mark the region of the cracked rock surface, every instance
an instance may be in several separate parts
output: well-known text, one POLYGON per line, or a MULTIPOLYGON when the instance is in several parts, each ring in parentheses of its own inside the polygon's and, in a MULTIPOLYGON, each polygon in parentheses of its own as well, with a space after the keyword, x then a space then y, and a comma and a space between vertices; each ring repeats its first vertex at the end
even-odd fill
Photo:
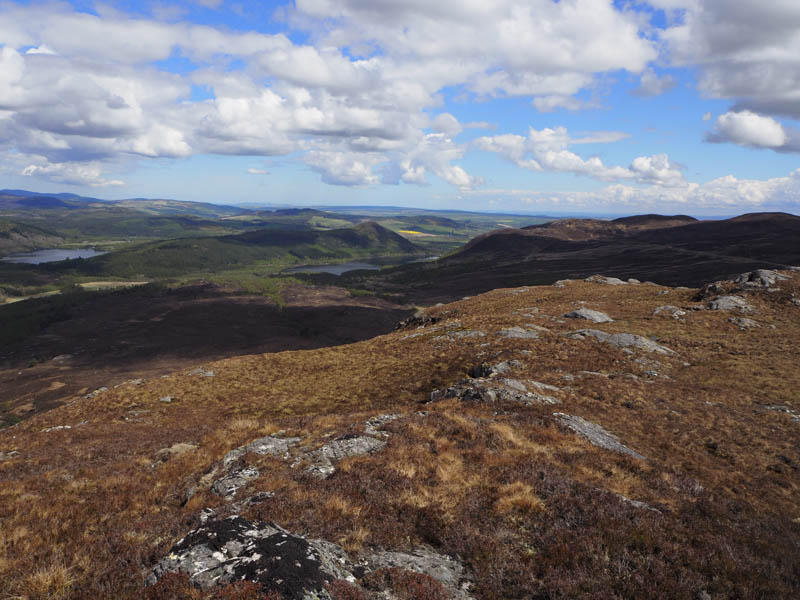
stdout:
POLYGON ((554 413, 558 420, 567 427, 593 444, 610 450, 622 453, 640 459, 645 459, 645 457, 621 443, 617 437, 606 430, 601 426, 586 420, 581 417, 570 415, 563 413, 554 413))
POLYGON ((315 451, 311 452, 306 456, 314 463, 307 469, 311 474, 322 479, 327 478, 335 472, 334 461, 338 461, 348 457, 371 454, 380 450, 386 445, 386 441, 369 436, 353 435, 348 435, 333 441, 315 451))
POLYGON ((661 354, 674 354, 674 351, 647 338, 639 335, 627 333, 620 333, 610 334, 601 330, 589 329, 582 329, 567 334, 567 336, 573 339, 580 339, 593 338, 601 342, 621 348, 634 348, 661 354))
POLYGON ((562 316, 565 318, 578 319, 584 319, 596 323, 600 323, 613 322, 613 319, 605 313, 587 308, 582 308, 566 313, 562 316))
POLYGON ((710 302, 709 308, 712 310, 720 310, 737 311, 745 313, 755 312, 753 308, 743 297, 735 295, 727 295, 723 296, 720 296, 710 302))
POLYGON ((246 580, 261 584, 266 591, 278 591, 287 598, 314 598, 313 594, 326 593, 323 586, 332 579, 352 578, 352 574, 346 569, 347 555, 335 544, 294 535, 272 523, 250 522, 237 516, 223 520, 210 520, 200 527, 190 532, 173 547, 170 553, 159 562, 146 580, 149 585, 155 584, 165 573, 186 573, 194 585, 205 590, 217 585, 246 580))
MULTIPOLYGON (((169 553, 152 570, 147 578, 147 585, 153 585, 167 573, 186 573, 193 584, 204 590, 242 580, 250 581, 261 585, 264 591, 278 591, 288 600, 331 600, 324 586, 332 580, 356 581, 355 573, 362 574, 386 568, 398 568, 426 575, 443 584, 455 600, 471 600, 468 591, 471 580, 460 560, 421 548, 411 552, 379 551, 356 562, 337 544, 292 533, 273 523, 251 522, 238 516, 216 521, 213 510, 203 512, 202 524, 176 543, 169 553)), ((385 590, 379 598, 393 598, 385 590)))

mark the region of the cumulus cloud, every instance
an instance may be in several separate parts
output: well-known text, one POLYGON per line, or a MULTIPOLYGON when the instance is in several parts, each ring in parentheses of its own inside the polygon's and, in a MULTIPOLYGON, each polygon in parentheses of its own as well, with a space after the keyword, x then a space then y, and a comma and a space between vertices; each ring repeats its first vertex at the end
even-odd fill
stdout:
MULTIPOLYGON (((306 162, 322 175, 323 181, 343 185, 372 185, 380 179, 371 170, 381 163, 411 164, 402 182, 423 183, 427 171, 457 186, 472 185, 477 181, 460 167, 426 155, 429 145, 423 132, 428 128, 450 139, 462 130, 457 118, 442 112, 432 120, 424 111, 441 103, 436 93, 444 83, 466 81, 475 67, 453 68, 452 62, 431 57, 428 63, 385 55, 378 58, 354 59, 335 45, 294 44, 286 35, 230 31, 204 26, 139 19, 111 11, 100 16, 75 12, 65 5, 27 6, 7 3, 0 6, 0 149, 42 156, 55 165, 71 162, 116 163, 128 157, 177 158, 206 153, 264 156, 309 153, 306 162), (186 75, 173 74, 153 62, 171 58, 176 52, 197 64, 186 75), (192 101, 192 85, 211 91, 211 99, 192 101)), ((443 155, 460 159, 464 152, 447 150, 443 155)), ((40 168, 30 172, 44 176, 40 168)))
POLYGON ((604 209, 639 213, 657 211, 664 213, 673 212, 702 214, 721 213, 726 214, 743 210, 784 210, 797 211, 800 207, 800 168, 786 176, 763 180, 739 179, 732 175, 721 177, 702 184, 691 183, 670 187, 656 186, 644 187, 625 184, 614 184, 595 191, 561 192, 541 192, 534 190, 518 190, 494 189, 465 192, 473 197, 505 198, 516 200, 517 206, 522 202, 529 210, 533 207, 542 210, 557 208, 563 210, 599 212, 604 209))
MULTIPOLYGON (((579 110, 597 105, 586 98, 608 74, 623 70, 640 75, 639 95, 665 93, 676 81, 653 70, 653 60, 670 66, 699 65, 701 89, 709 96, 734 99, 734 109, 719 118, 710 139, 786 151, 800 147, 794 129, 762 120, 778 114, 800 116, 800 7, 786 0, 756 6, 744 0, 651 0, 650 5, 671 11, 669 28, 653 34, 638 13, 609 0, 443 0, 433 3, 420 0, 298 0, 284 10, 288 24, 308 34, 303 44, 282 33, 243 32, 205 25, 140 18, 103 8, 99 15, 74 10, 67 4, 0 3, 0 151, 41 157, 46 163, 31 162, 30 177, 65 177, 84 164, 87 186, 117 181, 107 173, 127 161, 209 154, 269 156, 297 153, 326 183, 358 186, 399 183, 425 185, 433 176, 465 191, 480 186, 482 180, 459 164, 468 148, 496 152, 524 169, 585 175, 605 181, 644 182, 673 187, 683 184, 682 168, 663 155, 637 157, 627 166, 605 165, 600 158, 579 156, 574 146, 619 141, 621 134, 604 131, 573 138, 560 128, 482 137, 470 145, 456 143, 465 128, 490 128, 486 123, 461 123, 442 106, 446 90, 456 89, 467 98, 524 97, 536 111, 579 110), (177 57, 185 60, 189 73, 171 73, 165 64, 177 57), (202 101, 194 98, 193 85, 209 91, 202 101)), ((222 0, 196 0, 201 5, 218 9, 222 0)))
POLYGON ((718 117, 716 121, 714 130, 706 136, 706 140, 718 143, 729 142, 744 146, 756 148, 766 148, 786 152, 800 152, 800 136, 796 130, 792 129, 787 130, 781 123, 771 117, 759 115, 750 111, 745 110, 737 112, 728 112, 718 117))
POLYGON ((757 147, 775 148, 783 146, 787 140, 787 136, 781 124, 772 118, 758 115, 750 111, 742 111, 740 112, 728 112, 717 118, 715 132, 709 136, 709 141, 729 141, 741 145, 757 147))
POLYGON ((742 0, 650 0, 650 4, 671 11, 675 24, 662 33, 661 37, 673 66, 699 66, 699 84, 702 91, 712 97, 734 99, 736 110, 751 110, 758 113, 800 118, 800 3, 790 0, 778 0, 767 2, 754 2, 742 0))
POLYGON ((105 179, 102 175, 102 167, 94 163, 51 163, 43 157, 31 156, 28 160, 35 161, 23 168, 18 174, 28 177, 35 177, 61 184, 97 187, 112 187, 125 185, 124 181, 105 179))
POLYGON ((499 154, 521 167, 536 171, 563 172, 587 176, 602 180, 632 180, 666 186, 680 185, 685 181, 680 167, 671 161, 666 154, 636 158, 629 167, 605 165, 597 156, 586 159, 567 149, 574 144, 617 141, 626 138, 626 134, 615 132, 599 132, 575 139, 571 138, 565 127, 538 129, 530 128, 527 137, 513 134, 505 134, 497 136, 485 136, 474 140, 474 146, 478 149, 499 154))
POLYGON ((372 170, 380 158, 373 155, 319 150, 309 152, 306 156, 306 161, 312 169, 319 173, 323 181, 332 185, 355 186, 361 187, 377 183, 379 179, 372 170))

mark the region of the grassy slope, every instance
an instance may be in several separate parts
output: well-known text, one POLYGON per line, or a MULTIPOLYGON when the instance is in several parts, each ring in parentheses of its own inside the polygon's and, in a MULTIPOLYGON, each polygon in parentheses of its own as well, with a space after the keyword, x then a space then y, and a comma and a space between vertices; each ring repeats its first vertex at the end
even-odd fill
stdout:
POLYGON ((564 286, 496 291, 428 311, 444 320, 432 328, 394 333, 348 346, 234 358, 207 365, 217 376, 199 377, 182 373, 108 391, 91 400, 82 398, 0 433, 0 452, 19 451, 19 457, 0 462, 0 574, 6 593, 23 598, 141 598, 143 575, 194 524, 205 505, 225 511, 222 499, 204 490, 182 507, 182 494, 230 449, 277 429, 304 437, 303 446, 314 449, 368 416, 392 411, 406 416, 387 428, 394 433, 384 451, 369 457, 345 459, 331 479, 320 482, 276 459, 248 457, 262 472, 240 496, 271 489, 276 497, 244 510, 244 517, 275 521, 288 529, 342 543, 352 554, 368 547, 408 550, 423 544, 461 556, 473 574, 475 598, 695 598, 702 592, 713 598, 796 598, 800 592, 800 453, 800 429, 787 413, 766 409, 772 405, 797 405, 800 310, 789 298, 800 297, 800 273, 777 293, 761 292, 752 297, 762 328, 741 332, 723 312, 690 310, 683 321, 651 315, 659 304, 698 307, 692 290, 646 285, 612 286, 577 281, 564 286), (513 376, 559 386, 559 406, 486 405, 449 400, 418 407, 431 391, 459 380, 473 364, 514 358, 523 362, 513 376), (588 325, 557 318, 583 301, 617 320, 596 328, 652 336, 678 353, 672 357, 657 356, 661 377, 646 374, 654 365, 637 363, 639 356, 593 342, 566 339, 560 334, 588 325), (639 460, 596 447, 558 425, 553 410, 584 417, 609 429, 647 460, 639 460), (513 340, 495 335, 501 328, 529 323, 549 328, 539 340, 513 340), (153 461, 157 451, 177 442, 194 442, 200 449, 163 463, 153 461), (487 336, 453 341, 438 337, 448 330, 479 329, 487 336), (656 512, 628 504, 621 496, 648 503, 656 512), (73 428, 43 433, 45 428, 63 425, 73 428), (158 401, 166 394, 176 399, 170 405, 158 401))
POLYGON ((10 254, 51 246, 60 245, 64 239, 57 233, 38 227, 4 219, 0 219, 0 257, 10 254))
POLYGON ((195 273, 224 271, 259 262, 269 263, 277 267, 311 261, 337 260, 382 255, 408 255, 423 254, 422 250, 401 237, 373 223, 362 223, 352 228, 323 231, 272 229, 254 231, 231 236, 176 239, 145 244, 83 261, 77 264, 62 264, 53 268, 90 276, 138 277, 166 277, 189 276, 195 273))

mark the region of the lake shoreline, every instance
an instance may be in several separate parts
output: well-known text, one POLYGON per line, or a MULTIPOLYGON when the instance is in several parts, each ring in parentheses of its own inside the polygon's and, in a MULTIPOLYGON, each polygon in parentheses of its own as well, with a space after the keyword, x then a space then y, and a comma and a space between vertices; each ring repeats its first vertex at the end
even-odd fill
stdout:
POLYGON ((24 264, 35 265, 52 262, 57 262, 66 260, 85 259, 106 254, 107 252, 97 250, 93 247, 88 247, 79 249, 59 248, 46 248, 25 252, 15 253, 0 257, 0 262, 12 264, 24 264))

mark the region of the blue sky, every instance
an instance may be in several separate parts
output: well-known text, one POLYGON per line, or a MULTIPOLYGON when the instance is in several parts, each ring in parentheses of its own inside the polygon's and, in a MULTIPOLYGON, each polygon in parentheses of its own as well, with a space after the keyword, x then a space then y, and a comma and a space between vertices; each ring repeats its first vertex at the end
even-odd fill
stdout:
POLYGON ((0 187, 72 192, 108 198, 165 197, 222 203, 365 204, 560 214, 625 214, 651 212, 711 215, 773 210, 800 213, 800 4, 794 0, 558 0, 298 0, 290 2, 185 1, 181 2, 2 2, 0 10, 0 187))

